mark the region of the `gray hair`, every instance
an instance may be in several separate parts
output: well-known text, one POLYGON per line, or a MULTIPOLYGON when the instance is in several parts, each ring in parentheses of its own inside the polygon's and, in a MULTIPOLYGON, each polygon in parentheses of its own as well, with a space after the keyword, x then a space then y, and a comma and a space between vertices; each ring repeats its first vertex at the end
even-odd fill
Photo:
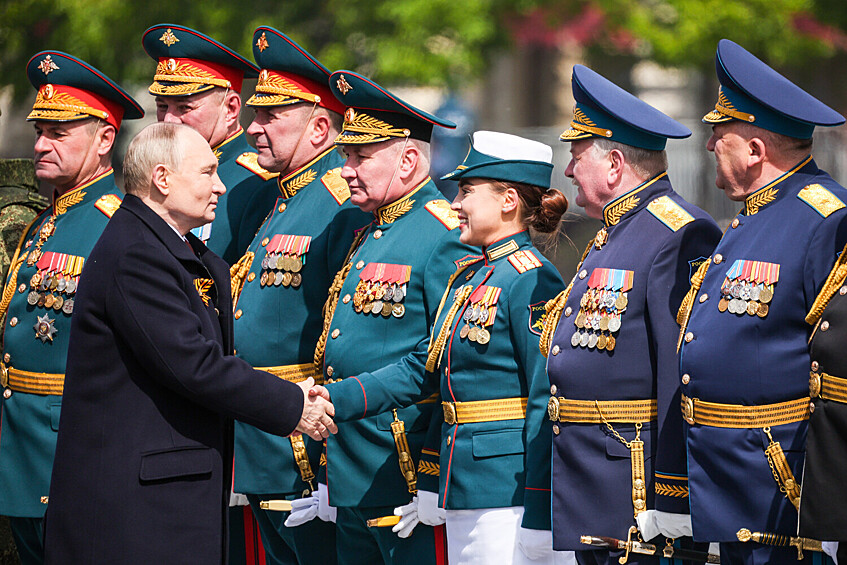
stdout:
POLYGON ((613 150, 617 150, 622 153, 626 161, 635 173, 644 180, 654 177, 668 168, 667 154, 664 150, 659 151, 645 149, 602 138, 594 138, 594 142, 593 147, 604 156, 609 154, 613 150))
POLYGON ((124 159, 123 166, 125 189, 127 193, 132 194, 146 193, 150 184, 154 167, 161 164, 172 170, 178 170, 182 163, 184 153, 183 148, 184 144, 181 137, 194 130, 187 125, 161 122, 149 125, 133 138, 129 145, 124 159))

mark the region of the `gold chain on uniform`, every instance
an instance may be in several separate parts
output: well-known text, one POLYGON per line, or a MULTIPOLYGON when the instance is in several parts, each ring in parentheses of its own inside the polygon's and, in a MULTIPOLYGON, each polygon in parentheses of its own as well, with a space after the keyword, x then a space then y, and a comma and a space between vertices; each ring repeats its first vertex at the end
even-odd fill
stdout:
POLYGON ((613 426, 606 419, 601 410, 599 402, 595 400, 595 407, 603 422, 618 441, 620 442, 630 450, 632 490, 632 499, 634 514, 636 517, 646 509, 646 485, 644 455, 644 443, 640 438, 640 433, 643 425, 640 421, 635 423, 635 429, 636 433, 635 437, 631 442, 627 442, 613 426))

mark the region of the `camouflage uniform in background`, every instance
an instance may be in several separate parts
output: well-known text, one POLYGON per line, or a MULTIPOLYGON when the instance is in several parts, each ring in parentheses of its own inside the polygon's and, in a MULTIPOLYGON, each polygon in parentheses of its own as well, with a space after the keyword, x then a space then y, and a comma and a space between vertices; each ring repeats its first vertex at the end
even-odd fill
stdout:
POLYGON ((38 182, 35 175, 33 161, 28 159, 9 159, 0 161, 0 271, 0 280, 5 280, 7 275, 12 256, 24 230, 49 203, 48 199, 38 193, 38 182))

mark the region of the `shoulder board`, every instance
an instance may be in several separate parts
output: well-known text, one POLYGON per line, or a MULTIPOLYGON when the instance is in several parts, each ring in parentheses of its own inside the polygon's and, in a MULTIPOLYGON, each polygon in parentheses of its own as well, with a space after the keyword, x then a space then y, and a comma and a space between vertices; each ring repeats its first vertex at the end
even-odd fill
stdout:
POLYGON ((350 192, 348 184, 341 176, 341 168, 339 167, 328 171, 321 177, 321 181, 339 205, 340 205, 347 201, 350 197, 350 192))
POLYGON ((457 268, 462 268, 471 264, 475 263, 484 259, 484 255, 475 255, 469 254, 464 257, 455 261, 454 262, 457 268))
POLYGON ((246 168, 255 174, 261 177, 265 180, 269 180, 278 177, 280 173, 273 173, 261 167, 257 161, 258 157, 257 153, 249 152, 245 152, 236 158, 236 162, 240 165, 246 168))
POLYGON ((518 250, 509 256, 508 260, 519 273, 522 273, 542 266, 541 262, 531 250, 518 250))
POLYGON ((694 221, 694 217, 668 196, 662 196, 650 202, 647 207, 648 211, 664 224, 670 229, 675 232, 690 222, 694 221))
POLYGON ((811 207, 823 217, 826 218, 836 211, 845 207, 845 204, 834 194, 820 184, 812 184, 806 186, 798 193, 797 197, 811 207))
POLYGON ((458 214, 450 208, 450 204, 447 200, 437 199, 428 202, 424 207, 449 230, 453 230, 459 226, 458 214))
POLYGON ((114 194, 107 194, 100 197, 94 204, 94 206, 108 217, 111 218, 115 211, 120 207, 122 200, 120 197, 114 194))

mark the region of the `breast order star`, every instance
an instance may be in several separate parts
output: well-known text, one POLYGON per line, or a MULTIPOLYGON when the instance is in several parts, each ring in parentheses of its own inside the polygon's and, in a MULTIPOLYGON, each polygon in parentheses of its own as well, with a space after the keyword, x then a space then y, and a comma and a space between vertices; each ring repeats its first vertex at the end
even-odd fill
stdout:
POLYGON ((36 338, 41 340, 44 344, 48 340, 52 342, 57 330, 54 324, 55 320, 48 317, 48 313, 42 316, 38 316, 36 324, 33 327, 36 333, 36 338))

